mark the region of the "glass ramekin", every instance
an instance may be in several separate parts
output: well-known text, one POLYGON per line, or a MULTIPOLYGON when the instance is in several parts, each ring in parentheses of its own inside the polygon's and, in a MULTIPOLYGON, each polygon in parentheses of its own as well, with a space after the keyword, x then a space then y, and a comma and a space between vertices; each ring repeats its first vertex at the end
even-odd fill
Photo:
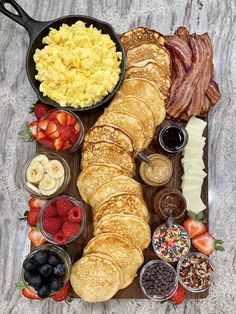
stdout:
POLYGON ((174 223, 172 224, 177 226, 181 229, 186 232, 186 238, 188 239, 189 245, 187 249, 187 250, 184 255, 180 256, 174 260, 169 260, 171 259, 166 258, 155 249, 154 242, 154 238, 157 230, 161 228, 162 226, 167 225, 164 223, 157 227, 154 232, 152 238, 152 243, 153 249, 155 253, 158 257, 164 261, 165 261, 169 263, 175 263, 179 261, 179 260, 182 256, 186 256, 186 254, 188 254, 191 247, 191 242, 190 238, 187 233, 184 227, 178 224, 174 223))
POLYGON ((85 225, 86 219, 86 214, 84 206, 81 202, 74 198, 69 196, 63 195, 62 196, 58 196, 51 199, 42 207, 39 213, 37 224, 37 226, 44 237, 47 241, 56 245, 60 245, 57 243, 53 240, 53 236, 45 231, 44 231, 42 222, 44 209, 48 206, 55 202, 61 198, 65 198, 72 202, 77 206, 81 207, 83 211, 83 215, 82 220, 80 223, 80 231, 74 236, 70 238, 62 244, 61 245, 64 245, 69 243, 73 241, 80 236, 80 235, 83 231, 85 225))
POLYGON ((33 197, 41 199, 45 199, 54 197, 58 195, 64 191, 68 185, 70 181, 71 177, 70 168, 67 162, 60 156, 59 155, 52 152, 48 153, 44 152, 45 153, 40 153, 33 156, 28 159, 25 163, 22 169, 21 176, 21 178, 23 186, 28 193, 33 197), (33 159, 40 155, 45 155, 47 156, 49 160, 57 160, 61 162, 64 168, 65 175, 64 180, 61 186, 51 195, 45 195, 39 194, 37 193, 27 186, 27 180, 26 175, 27 169, 33 159))
MULTIPOLYGON (((59 255, 60 258, 62 259, 65 266, 65 272, 64 281, 64 285, 69 281, 71 272, 72 263, 73 261, 71 257, 65 249, 59 246, 51 244, 45 244, 36 248, 31 252, 27 255, 25 259, 30 258, 37 252, 40 251, 44 250, 48 251, 53 252, 59 255)), ((22 265, 22 267, 21 275, 25 286, 31 291, 35 294, 37 294, 37 291, 31 286, 28 283, 24 278, 24 274, 25 270, 24 269, 22 265)), ((52 296, 54 294, 58 292, 56 291, 52 293, 48 296, 52 296)))
POLYGON ((139 281, 141 289, 146 296, 151 299, 157 301, 163 301, 169 299, 176 291, 178 285, 178 281, 177 274, 173 266, 166 262, 161 260, 153 260, 144 265, 140 273, 140 276, 139 281), (149 266, 155 264, 163 264, 167 265, 170 269, 175 275, 175 284, 172 290, 171 290, 169 294, 162 296, 157 296, 159 295, 153 296, 149 295, 147 291, 145 289, 142 282, 142 278, 144 274, 144 273, 149 266))
MULTIPOLYGON (((44 119, 48 118, 48 116, 54 112, 63 112, 68 113, 73 116, 76 120, 80 127, 80 131, 77 140, 74 145, 67 149, 61 150, 58 151, 67 151, 74 152, 79 149, 83 141, 85 135, 85 131, 83 123, 79 117, 74 113, 71 111, 67 109, 53 109, 49 111, 40 119, 40 121, 44 119)), ((48 149, 50 149, 42 143, 40 142, 41 145, 48 149)), ((51 151, 57 151, 55 150, 57 149, 53 150, 51 151)))
POLYGON ((211 274, 211 280, 210 278, 209 286, 206 288, 201 289, 197 288, 194 288, 190 286, 184 284, 180 275, 180 272, 182 264, 187 257, 195 256, 199 256, 207 260, 210 264, 214 272, 214 266, 212 262, 209 258, 209 257, 205 255, 198 252, 191 252, 181 258, 178 263, 177 266, 177 276, 180 283, 187 291, 195 293, 199 293, 205 291, 209 289, 213 281, 213 275, 214 273, 211 274))
POLYGON ((160 145, 166 152, 173 153, 177 153, 182 151, 187 144, 188 142, 188 134, 185 128, 177 125, 170 125, 162 127, 158 135, 158 140, 160 145), (173 127, 178 129, 183 132, 184 140, 181 146, 179 146, 176 150, 172 150, 166 146, 164 142, 163 141, 163 133, 170 128, 172 128, 173 127))

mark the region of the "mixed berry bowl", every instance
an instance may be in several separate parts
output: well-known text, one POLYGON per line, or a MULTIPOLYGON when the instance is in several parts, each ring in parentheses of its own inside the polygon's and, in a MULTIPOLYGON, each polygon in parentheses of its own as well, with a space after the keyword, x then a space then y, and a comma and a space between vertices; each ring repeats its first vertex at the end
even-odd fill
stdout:
POLYGON ((82 203, 74 198, 65 195, 53 198, 46 203, 41 209, 39 215, 37 225, 40 231, 47 241, 54 244, 59 245, 63 245, 73 241, 82 233, 85 224, 86 216, 84 207, 82 203))

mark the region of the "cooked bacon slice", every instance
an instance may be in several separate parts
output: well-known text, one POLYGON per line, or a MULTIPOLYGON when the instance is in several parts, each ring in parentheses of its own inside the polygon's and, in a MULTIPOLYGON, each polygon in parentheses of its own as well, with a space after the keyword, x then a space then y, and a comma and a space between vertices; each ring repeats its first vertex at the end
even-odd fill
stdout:
POLYGON ((208 87, 206 93, 212 105, 215 105, 220 99, 221 95, 218 84, 213 80, 211 80, 208 85, 208 87))
POLYGON ((183 112, 188 106, 193 95, 196 85, 201 77, 201 73, 203 69, 205 62, 206 53, 204 49, 204 45, 203 41, 200 36, 192 35, 190 41, 191 48, 193 52, 193 62, 190 68, 184 77, 183 81, 177 89, 169 108, 167 109, 167 113, 173 117, 178 118, 181 112, 183 112))
POLYGON ((192 63, 192 52, 186 40, 185 40, 181 38, 176 35, 172 36, 171 36, 166 40, 165 45, 168 49, 172 51, 179 56, 184 64, 186 69, 188 70, 190 67, 192 63))
POLYGON ((186 27, 181 27, 177 28, 177 29, 174 34, 178 36, 180 38, 184 40, 189 43, 190 43, 190 36, 189 32, 186 27))

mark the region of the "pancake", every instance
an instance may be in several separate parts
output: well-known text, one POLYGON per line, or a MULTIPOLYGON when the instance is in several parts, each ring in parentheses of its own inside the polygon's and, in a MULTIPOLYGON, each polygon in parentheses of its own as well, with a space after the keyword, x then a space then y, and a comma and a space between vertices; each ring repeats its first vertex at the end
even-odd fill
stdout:
POLYGON ((123 274, 121 269, 115 261, 109 256, 104 254, 97 253, 95 254, 91 254, 84 256, 72 265, 72 269, 70 279, 71 284, 76 294, 82 299, 88 302, 102 302, 111 299, 117 292, 123 283, 123 274))
POLYGON ((97 211, 96 210, 100 205, 111 197, 111 196, 116 195, 122 193, 128 193, 133 194, 141 198, 143 197, 142 189, 141 184, 134 180, 134 179, 124 176, 117 176, 104 183, 98 187, 93 195, 90 200, 90 203, 94 210, 95 213, 97 211))
POLYGON ((147 148, 151 142, 154 136, 155 130, 155 118, 153 113, 149 106, 141 99, 133 96, 124 96, 126 97, 118 98, 112 101, 107 109, 108 112, 112 111, 116 112, 120 111, 126 113, 131 114, 137 117, 140 121, 141 122, 146 140, 144 147, 145 148, 147 148))
POLYGON ((100 116, 95 125, 103 125, 105 124, 110 125, 116 127, 120 129, 127 134, 131 138, 136 149, 139 151, 143 150, 146 144, 145 131, 140 120, 135 116, 131 114, 116 111, 114 112, 108 111, 106 110, 104 114, 100 116))
POLYGON ((101 218, 105 217, 106 215, 113 214, 123 213, 124 214, 131 214, 141 218, 148 223, 149 219, 149 212, 147 207, 143 199, 133 194, 130 194, 125 193, 116 195, 110 197, 107 201, 103 202, 99 208, 97 208, 96 212, 93 218, 94 227, 96 227, 97 223, 99 222, 101 218))
POLYGON ((169 77, 166 73, 163 68, 156 63, 152 62, 148 63, 142 67, 137 67, 133 66, 126 70, 125 77, 128 78, 142 78, 147 79, 153 82, 160 91, 162 95, 166 98, 169 96, 171 81, 169 77))
POLYGON ((171 72, 170 67, 170 57, 169 53, 165 47, 163 46, 159 46, 155 44, 148 44, 144 43, 129 49, 127 52, 127 66, 126 64, 127 69, 131 67, 132 66, 136 66, 136 67, 145 65, 143 63, 143 62, 150 59, 157 63, 160 67, 161 66, 168 76, 170 76, 171 72))
POLYGON ((139 27, 124 33, 120 36, 120 40, 125 51, 127 54, 128 49, 129 49, 138 45, 142 43, 149 43, 158 44, 162 46, 163 46, 165 41, 164 37, 160 33, 141 27, 139 27))
POLYGON ((153 112, 155 119, 155 125, 157 126, 162 123, 165 118, 166 113, 165 109, 165 105, 163 97, 160 92, 152 82, 146 79, 135 78, 131 78, 129 79, 125 79, 122 84, 121 88, 118 91, 115 97, 115 99, 124 97, 125 96, 135 96, 144 100, 149 107, 150 107, 153 112))
POLYGON ((142 250, 148 247, 151 240, 151 231, 149 225, 139 217, 133 215, 123 214, 110 214, 101 218, 94 231, 94 236, 104 233, 110 233, 114 231, 128 239, 142 250))
POLYGON ((118 145, 106 142, 101 142, 94 143, 84 143, 83 148, 81 163, 81 169, 83 170, 94 164, 101 164, 116 165, 123 169, 124 171, 129 173, 129 175, 133 177, 135 174, 135 164, 133 159, 129 153, 124 149, 118 145))
POLYGON ((137 271, 144 261, 143 255, 141 250, 131 242, 124 237, 114 233, 107 233, 105 234, 101 234, 90 240, 84 250, 84 255, 95 253, 102 253, 108 255, 119 265, 122 270, 123 274, 123 283, 122 288, 124 288, 131 284, 137 273, 137 271))
POLYGON ((129 136, 119 129, 111 126, 105 125, 93 126, 86 134, 84 140, 84 142, 93 143, 101 141, 111 142, 116 144, 122 147, 130 153, 132 154, 134 153, 134 149, 132 141, 129 136))
POLYGON ((85 202, 89 204, 90 204, 90 199, 93 195, 95 191, 96 188, 107 181, 113 177, 123 175, 129 175, 129 173, 122 169, 120 166, 116 165, 111 165, 102 164, 98 165, 92 165, 82 171, 79 175, 76 183, 80 194, 85 202))

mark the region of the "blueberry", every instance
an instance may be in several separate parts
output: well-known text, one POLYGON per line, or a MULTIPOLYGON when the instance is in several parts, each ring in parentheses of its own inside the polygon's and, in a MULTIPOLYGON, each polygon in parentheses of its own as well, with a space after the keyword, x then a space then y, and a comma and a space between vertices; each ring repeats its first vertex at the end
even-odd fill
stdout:
POLYGON ((43 283, 42 278, 40 274, 32 274, 29 278, 28 282, 30 286, 31 285, 32 286, 38 291, 41 287, 43 283))
POLYGON ((33 259, 34 258, 27 258, 23 263, 23 268, 26 270, 32 270, 36 269, 37 265, 33 259))
POLYGON ((33 256, 33 258, 38 264, 42 264, 41 265, 46 263, 47 261, 48 255, 46 251, 43 250, 41 251, 36 252, 33 256))
POLYGON ((64 264, 61 263, 57 264, 55 267, 54 265, 53 272, 56 276, 57 275, 61 276, 65 274, 65 268, 64 264))
POLYGON ((51 275, 53 270, 51 265, 47 264, 43 264, 45 265, 41 265, 39 268, 39 272, 45 277, 47 277, 51 275))
POLYGON ((61 258, 56 254, 54 253, 50 253, 48 259, 49 264, 53 265, 53 266, 58 264, 58 263, 62 262, 61 258))
POLYGON ((38 296, 41 298, 45 298, 49 296, 51 292, 50 288, 46 285, 43 285, 38 291, 38 296))
POLYGON ((30 277, 31 277, 31 274, 29 270, 25 270, 24 273, 24 279, 27 283, 28 282, 30 277))
POLYGON ((61 289, 63 287, 64 283, 61 277, 59 276, 52 276, 51 280, 50 287, 53 291, 57 291, 61 289))

